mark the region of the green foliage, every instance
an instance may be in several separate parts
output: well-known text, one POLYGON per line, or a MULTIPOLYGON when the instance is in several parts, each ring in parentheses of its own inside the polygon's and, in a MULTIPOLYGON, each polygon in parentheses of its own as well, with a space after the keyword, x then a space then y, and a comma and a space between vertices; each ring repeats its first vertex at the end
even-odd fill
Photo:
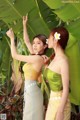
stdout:
POLYGON ((79 30, 80 32, 80 26, 79 28, 80 24, 80 1, 78 0, 78 2, 76 2, 76 0, 71 3, 67 2, 69 3, 65 2, 67 1, 63 2, 65 0, 55 0, 57 1, 53 0, 42 0, 52 9, 53 13, 55 13, 64 23, 65 21, 65 25, 66 27, 72 35, 76 37, 76 39, 80 39, 79 30))
POLYGON ((0 57, 1 55, 0 62, 1 60, 0 65, 0 83, 2 79, 3 82, 4 81, 9 78, 10 73, 9 69, 10 71, 10 58, 11 60, 10 55, 10 49, 7 43, 5 38, 4 37, 2 41, 0 41, 0 57), (8 72, 9 70, 9 74, 8 72), (1 78, 1 76, 2 76, 2 77, 1 78))
MULTIPOLYGON (((57 26, 64 26, 68 29, 70 36, 68 44, 66 51, 67 56, 68 54, 70 65, 70 83, 72 92, 71 101, 74 103, 80 104, 79 98, 80 89, 77 93, 76 96, 77 100, 75 102, 75 97, 74 93, 77 91, 74 91, 76 89, 77 89, 77 84, 80 83, 80 73, 79 75, 80 67, 80 51, 79 46, 80 34, 79 36, 80 28, 80 3, 70 3, 62 2, 65 0, 0 0, 0 82, 1 84, 5 84, 5 80, 7 83, 7 88, 9 92, 7 93, 9 93, 12 87, 8 85, 10 85, 11 84, 10 79, 12 70, 11 67, 11 56, 9 47, 9 40, 5 37, 5 33, 7 29, 12 27, 14 31, 17 38, 17 48, 19 53, 24 54, 28 54, 28 50, 27 50, 25 45, 24 44, 22 34, 23 34, 22 21, 22 16, 27 15, 28 12, 28 25, 27 23, 28 32, 31 42, 33 38, 36 34, 42 33, 48 36, 51 29, 57 26), (73 91, 73 88, 75 88, 75 89, 73 91), (74 85, 73 83, 74 80, 74 85), (76 80, 77 78, 77 82, 76 80)), ((41 89, 43 92, 44 94, 46 91, 47 98, 48 100, 49 96, 49 91, 48 87, 45 82, 44 79, 41 85, 41 89)), ((14 118, 18 119, 20 114, 19 113, 20 112, 14 111, 16 112, 12 114, 15 116, 14 118)), ((13 111, 16 105, 21 105, 21 101, 20 100, 20 104, 17 104, 17 100, 13 105, 12 103, 13 109, 13 111)), ((3 94, 7 94, 3 89, 2 90, 0 93, 0 95, 3 94)), ((47 54, 49 57, 52 52, 51 50, 50 49, 47 54)), ((16 64, 15 68, 18 69, 19 69, 20 66, 16 64)), ((0 106, 1 108, 3 106, 4 102, 3 102, 2 106, 0 106)), ((13 98, 14 100, 14 95, 13 98)), ((6 103, 8 102, 7 100, 6 103)))
POLYGON ((0 17, 8 26, 13 28, 16 34, 17 32, 21 37, 22 33, 22 16, 27 14, 28 12, 28 30, 30 38, 32 39, 34 35, 41 33, 48 34, 49 30, 47 26, 41 17, 39 13, 39 10, 37 6, 35 1, 33 0, 25 1, 27 0, 18 1, 16 0, 13 5, 13 1, 9 0, 2 0, 4 1, 0 1, 0 17), (42 27, 43 26, 45 27, 42 27))
POLYGON ((59 22, 58 18, 57 20, 57 15, 55 15, 49 7, 41 0, 37 0, 36 4, 38 5, 40 15, 42 18, 43 19, 44 19, 46 26, 47 24, 50 30, 54 27, 58 26, 59 22))

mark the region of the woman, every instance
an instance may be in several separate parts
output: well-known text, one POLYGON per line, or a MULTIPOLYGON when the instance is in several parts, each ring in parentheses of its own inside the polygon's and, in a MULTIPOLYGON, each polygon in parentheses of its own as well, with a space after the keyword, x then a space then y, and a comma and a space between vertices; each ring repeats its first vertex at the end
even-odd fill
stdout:
MULTIPOLYGON (((24 38, 26 39, 26 43, 28 48, 32 55, 21 55, 17 53, 15 46, 14 38, 14 34, 12 29, 8 30, 6 34, 10 38, 11 42, 11 53, 13 58, 20 61, 26 62, 26 64, 24 64, 23 68, 25 80, 24 91, 24 101, 25 101, 23 113, 23 120, 43 120, 43 97, 42 93, 40 89, 37 85, 37 81, 41 71, 41 69, 44 63, 44 57, 41 56, 43 55, 45 50, 47 47, 46 40, 46 36, 40 34, 34 37, 32 45, 31 44, 28 37, 27 32, 25 27, 24 29, 24 38)), ((27 17, 23 17, 23 23, 25 22, 25 23, 23 27, 27 26, 26 25, 26 23, 27 17)))
POLYGON ((50 48, 54 49, 54 55, 53 55, 54 57, 50 64, 49 65, 44 72, 44 76, 49 82, 50 88, 51 90, 49 102, 48 106, 45 120, 70 120, 70 116, 71 108, 69 97, 69 68, 68 59, 64 52, 67 45, 69 35, 67 30, 63 27, 57 27, 59 28, 54 28, 51 32, 49 38, 47 42, 48 44, 48 48, 50 48))

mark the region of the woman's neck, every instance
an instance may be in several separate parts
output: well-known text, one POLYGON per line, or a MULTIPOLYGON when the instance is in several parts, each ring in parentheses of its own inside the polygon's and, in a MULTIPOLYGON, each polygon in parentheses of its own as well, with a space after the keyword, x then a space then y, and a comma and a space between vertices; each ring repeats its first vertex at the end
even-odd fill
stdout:
POLYGON ((55 56, 56 57, 64 55, 64 50, 59 46, 58 46, 54 48, 55 56))
POLYGON ((43 53, 36 53, 38 54, 34 53, 36 54, 30 54, 33 55, 40 55, 40 56, 45 54, 43 53))

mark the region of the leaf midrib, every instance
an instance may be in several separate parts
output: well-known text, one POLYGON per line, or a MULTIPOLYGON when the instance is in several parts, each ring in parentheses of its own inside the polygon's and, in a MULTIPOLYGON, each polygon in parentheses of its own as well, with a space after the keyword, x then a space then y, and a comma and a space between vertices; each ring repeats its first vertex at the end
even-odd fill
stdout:
MULTIPOLYGON (((14 6, 13 8, 13 5, 7 0, 6 1, 11 7, 19 16, 21 19, 22 17, 22 16, 17 10, 17 8, 16 10, 14 6)), ((35 33, 32 29, 30 25, 27 23, 28 26, 31 30, 34 35, 35 35, 35 33)))

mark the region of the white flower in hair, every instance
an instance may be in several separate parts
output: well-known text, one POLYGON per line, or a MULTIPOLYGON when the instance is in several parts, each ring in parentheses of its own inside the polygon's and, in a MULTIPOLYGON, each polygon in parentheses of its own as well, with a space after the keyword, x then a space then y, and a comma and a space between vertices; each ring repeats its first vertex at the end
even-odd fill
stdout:
POLYGON ((48 44, 48 39, 46 39, 46 44, 48 44))
POLYGON ((54 36, 56 40, 60 40, 60 34, 57 32, 55 32, 54 36))

